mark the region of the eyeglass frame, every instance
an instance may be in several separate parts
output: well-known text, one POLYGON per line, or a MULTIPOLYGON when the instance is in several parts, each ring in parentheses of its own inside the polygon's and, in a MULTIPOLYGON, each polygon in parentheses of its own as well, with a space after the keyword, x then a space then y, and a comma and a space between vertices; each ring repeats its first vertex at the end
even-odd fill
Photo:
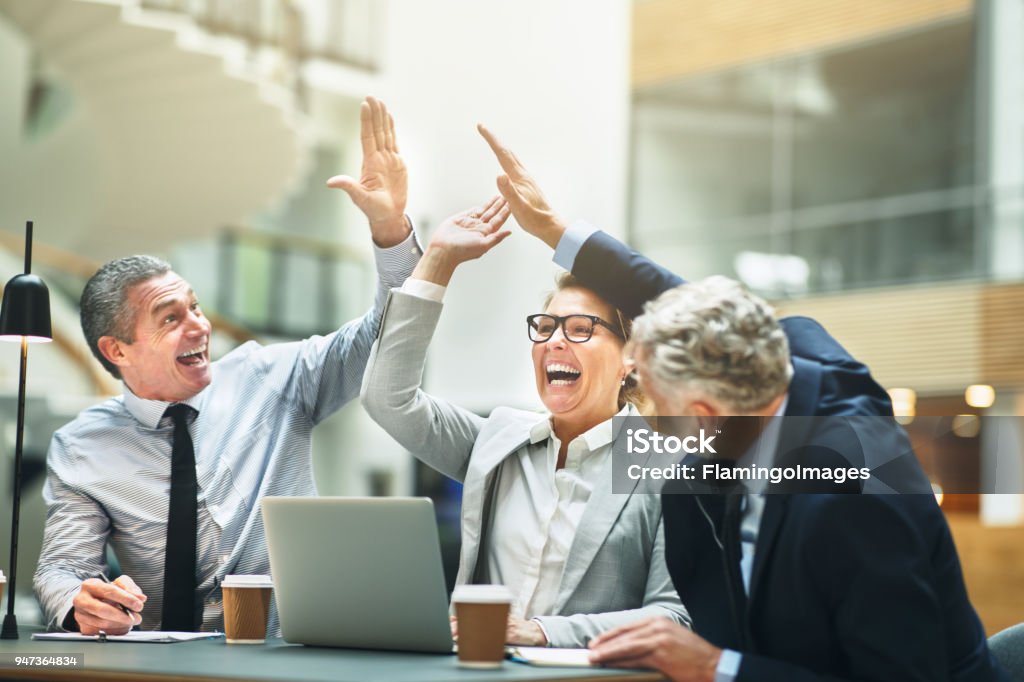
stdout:
POLYGON ((559 326, 566 341, 573 343, 585 343, 592 339, 594 330, 598 324, 608 329, 620 339, 625 340, 625 334, 610 323, 595 315, 579 313, 563 316, 558 316, 545 313, 527 315, 526 320, 528 327, 528 337, 533 344, 543 343, 551 339, 559 326), (590 333, 585 340, 574 340, 570 338, 566 329, 566 322, 572 317, 582 317, 591 320, 590 333), (532 322, 537 318, 546 318, 554 319, 557 325, 546 338, 535 340, 530 333, 536 329, 532 322))

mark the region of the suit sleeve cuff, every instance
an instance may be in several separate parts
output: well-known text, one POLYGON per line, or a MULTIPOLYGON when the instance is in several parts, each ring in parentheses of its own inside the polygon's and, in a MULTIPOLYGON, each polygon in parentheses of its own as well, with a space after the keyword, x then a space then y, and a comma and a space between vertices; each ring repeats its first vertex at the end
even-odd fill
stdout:
POLYGON ((576 258, 584 243, 598 229, 583 220, 577 220, 568 226, 559 241, 554 253, 553 260, 556 264, 571 272, 576 258))
POLYGON ((547 630, 541 621, 536 618, 531 619, 531 621, 537 624, 543 633, 545 638, 546 642, 545 646, 550 647, 552 646, 551 639, 547 630))
POLYGON ((401 287, 401 291, 416 297, 440 303, 442 302, 446 291, 446 287, 435 283, 410 277, 405 282, 401 287))
POLYGON ((714 682, 734 682, 739 670, 742 656, 737 651, 726 649, 723 650, 718 664, 716 668, 714 682))

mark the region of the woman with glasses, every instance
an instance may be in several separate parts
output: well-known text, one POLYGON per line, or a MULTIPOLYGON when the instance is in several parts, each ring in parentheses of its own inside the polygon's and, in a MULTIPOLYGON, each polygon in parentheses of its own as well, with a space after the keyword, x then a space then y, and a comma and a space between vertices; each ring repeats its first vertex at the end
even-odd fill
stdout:
POLYGON ((464 484, 461 520, 462 544, 457 583, 500 583, 509 587, 514 597, 507 632, 508 643, 540 646, 585 647, 593 636, 630 621, 658 615, 688 625, 689 619, 668 576, 664 558, 660 498, 653 494, 612 493, 612 442, 625 435, 613 417, 640 417, 634 402, 640 397, 622 355, 630 324, 612 306, 565 274, 540 313, 528 316, 526 325, 538 394, 548 413, 536 413, 499 406, 486 418, 423 392, 420 385, 428 346, 441 312, 444 290, 459 264, 481 256, 509 234, 501 228, 509 213, 504 201, 498 196, 485 207, 450 218, 438 228, 411 278, 399 289, 393 289, 364 378, 362 402, 369 415, 421 461, 464 484))

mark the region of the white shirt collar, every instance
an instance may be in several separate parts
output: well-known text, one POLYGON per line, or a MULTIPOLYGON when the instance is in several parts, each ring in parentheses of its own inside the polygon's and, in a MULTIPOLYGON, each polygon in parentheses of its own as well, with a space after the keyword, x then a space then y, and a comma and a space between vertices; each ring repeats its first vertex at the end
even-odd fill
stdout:
MULTIPOLYGON (((588 451, 592 452, 612 442, 616 436, 621 423, 615 421, 615 417, 635 416, 639 414, 632 404, 627 403, 622 409, 610 418, 596 425, 573 440, 582 439, 588 451)), ((529 433, 529 444, 536 444, 553 436, 552 414, 547 413, 531 429, 529 433)))
MULTIPOLYGON (((123 401, 126 408, 143 426, 152 429, 157 428, 168 407, 175 403, 164 401, 143 399, 134 394, 127 384, 123 383, 124 389, 123 401)), ((202 406, 205 396, 208 392, 209 385, 198 393, 185 400, 177 402, 189 405, 198 412, 202 412, 202 406)))

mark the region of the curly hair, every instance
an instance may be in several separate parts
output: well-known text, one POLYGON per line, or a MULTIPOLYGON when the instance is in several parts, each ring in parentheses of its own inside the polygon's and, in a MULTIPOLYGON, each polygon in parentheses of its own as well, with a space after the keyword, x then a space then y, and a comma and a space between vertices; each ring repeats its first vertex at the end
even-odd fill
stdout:
POLYGON ((646 368, 660 391, 668 395, 697 395, 711 398, 723 406, 742 413, 762 409, 787 389, 792 373, 788 341, 769 304, 736 281, 723 276, 714 276, 697 282, 687 283, 665 292, 656 299, 645 304, 643 315, 636 319, 633 329, 634 340, 642 349, 646 368))

